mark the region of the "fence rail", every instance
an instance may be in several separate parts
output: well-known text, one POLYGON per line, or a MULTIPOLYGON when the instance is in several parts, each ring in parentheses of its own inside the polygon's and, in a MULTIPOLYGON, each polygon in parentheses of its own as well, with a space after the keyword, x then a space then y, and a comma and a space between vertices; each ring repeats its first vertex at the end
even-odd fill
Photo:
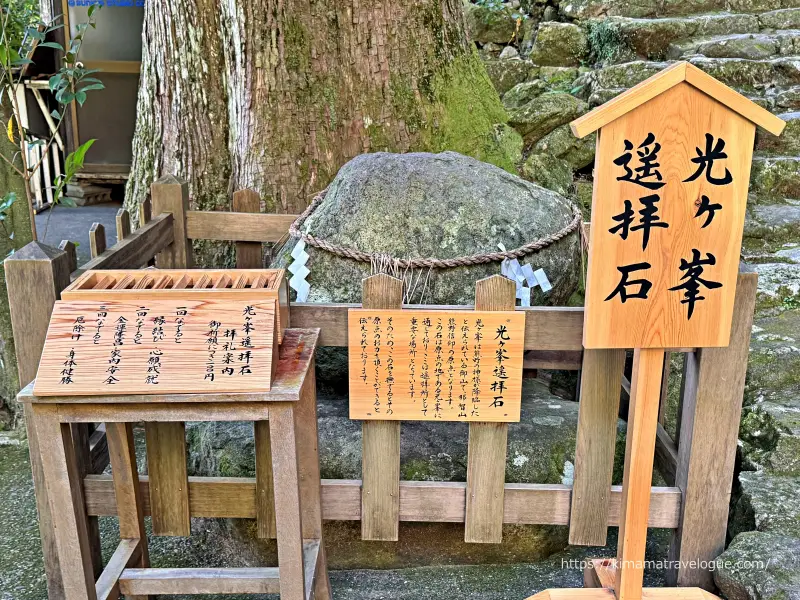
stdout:
MULTIPOLYGON (((711 573, 692 565, 715 558, 723 549, 757 278, 755 274, 739 274, 730 347, 698 350, 683 348, 672 350, 686 353, 677 444, 662 427, 659 431, 656 463, 672 487, 652 487, 649 526, 674 529, 670 553, 685 566, 668 574, 673 583, 713 588, 711 573)), ((150 200, 140 206, 139 228, 131 233, 129 219, 124 211, 117 218, 117 243, 104 249, 105 238, 95 229, 96 256, 79 270, 74 270, 74 245, 66 243, 61 251, 33 242, 5 262, 21 384, 29 384, 35 374, 53 304, 72 278, 89 269, 134 268, 147 267, 155 257, 157 266, 191 267, 191 239, 227 240, 236 242, 237 268, 262 267, 261 243, 282 240, 295 216, 256 214, 258 199, 254 192, 242 190, 234 194, 234 206, 242 212, 188 211, 188 187, 173 177, 152 186, 152 218, 150 200)), ((526 311, 525 367, 582 370, 574 485, 505 483, 501 488, 502 517, 495 515, 492 523, 569 525, 571 544, 604 545, 607 527, 618 524, 621 489, 611 484, 625 355, 623 350, 582 350, 583 316, 582 308, 534 307, 516 309, 526 311)), ((399 481, 399 508, 380 517, 389 524, 410 521, 468 522, 468 483, 399 481)), ((201 482, 188 478, 189 505, 192 516, 253 518, 256 514, 255 479, 218 478, 201 482)), ((73 424, 73 438, 86 465, 83 491, 89 520, 116 514, 112 479, 100 473, 108 463, 103 430, 90 430, 88 424, 73 424)), ((347 311, 361 304, 291 303, 291 327, 319 327, 321 346, 347 346, 347 311)), ((362 520, 364 505, 362 480, 322 480, 323 517, 330 520, 362 520)), ((35 430, 29 432, 50 600, 63 597, 37 455, 35 430)), ((145 508, 149 512, 149 479, 140 479, 145 508)), ((379 465, 368 464, 373 453, 364 453, 363 471, 374 472, 379 465)), ((470 310, 471 306, 439 306, 435 308, 470 310)), ((493 469, 505 468, 505 459, 493 461, 493 469)), ((95 534, 93 542, 99 550, 99 537, 95 534)), ((408 305, 411 310, 430 306, 408 305)), ((162 450, 148 446, 148 453, 162 450)))

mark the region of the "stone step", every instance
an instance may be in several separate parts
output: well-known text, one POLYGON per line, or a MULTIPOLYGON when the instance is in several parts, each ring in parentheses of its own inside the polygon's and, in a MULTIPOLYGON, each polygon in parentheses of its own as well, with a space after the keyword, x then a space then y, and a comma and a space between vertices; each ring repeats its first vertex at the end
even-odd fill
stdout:
POLYGON ((800 112, 790 112, 777 115, 788 123, 781 136, 775 136, 759 128, 757 129, 755 150, 757 155, 764 156, 800 156, 800 112))
POLYGON ((612 60, 634 56, 642 59, 661 60, 668 56, 671 46, 695 38, 759 32, 761 26, 758 16, 751 14, 739 14, 726 12, 685 17, 653 18, 611 17, 590 20, 588 25, 590 49, 598 58, 612 60))
POLYGON ((699 56, 710 58, 737 58, 753 60, 760 60, 788 56, 800 55, 800 30, 783 30, 772 33, 754 33, 734 34, 694 39, 670 45, 666 56, 671 59, 684 59, 699 56))
MULTIPOLYGON (((768 60, 751 60, 731 58, 721 58, 693 57, 688 61, 768 109, 777 112, 795 111, 800 103, 800 57, 784 57, 768 60)), ((583 75, 574 83, 580 90, 580 95, 588 100, 591 106, 596 106, 605 102, 669 66, 672 62, 632 61, 604 67, 583 75)))
POLYGON ((800 156, 767 157, 763 156, 754 156, 752 165, 750 183, 750 192, 756 196, 760 201, 791 199, 800 199, 800 156))
POLYGON ((783 9, 800 7, 800 0, 559 0, 559 10, 564 16, 575 19, 585 19, 603 16, 618 16, 642 18, 681 16, 723 11, 746 13, 759 13, 783 9))

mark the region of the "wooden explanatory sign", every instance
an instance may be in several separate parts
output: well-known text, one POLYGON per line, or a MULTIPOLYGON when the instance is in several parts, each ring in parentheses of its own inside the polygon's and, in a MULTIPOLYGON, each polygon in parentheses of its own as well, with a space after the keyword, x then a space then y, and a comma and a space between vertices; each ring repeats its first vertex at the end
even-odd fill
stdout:
POLYGON ((149 298, 143 293, 138 299, 97 301, 93 300, 57 301, 54 307, 34 388, 37 396, 97 395, 269 391, 277 360, 277 312, 275 298, 259 300, 149 298))
POLYGON ((360 420, 430 420, 476 422, 518 422, 520 417, 522 366, 525 314, 516 312, 351 309, 348 320, 350 418, 360 420))

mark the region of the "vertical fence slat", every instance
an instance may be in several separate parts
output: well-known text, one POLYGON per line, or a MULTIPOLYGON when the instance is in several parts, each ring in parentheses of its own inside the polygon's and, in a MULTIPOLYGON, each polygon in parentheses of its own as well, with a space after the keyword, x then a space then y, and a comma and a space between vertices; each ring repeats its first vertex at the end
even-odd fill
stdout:
POLYGON ((257 493, 256 502, 257 536, 261 538, 274 539, 276 535, 276 529, 274 499, 274 480, 272 466, 270 431, 269 421, 255 421, 254 425, 256 484, 257 493))
POLYGON ((151 220, 152 216, 152 201, 149 195, 148 195, 139 202, 138 209, 138 226, 141 227, 147 224, 151 220))
POLYGON ((117 212, 115 217, 116 225, 117 242, 119 242, 130 235, 131 231, 131 226, 130 215, 126 209, 120 208, 117 212))
POLYGON ((165 536, 189 536, 191 531, 188 492, 188 482, 186 458, 185 424, 181 422, 152 422, 146 424, 145 430, 151 512, 153 534, 165 536))
MULTIPOLYGON (((259 242, 235 242, 236 262, 236 268, 241 269, 245 269, 262 268, 263 264, 262 251, 262 244, 259 242)), ((245 189, 234 192, 232 202, 233 212, 260 213, 260 196, 253 190, 249 189, 245 189)))
POLYGON ((700 561, 711 561, 721 553, 725 545, 729 505, 753 318, 757 284, 757 274, 739 274, 734 307, 730 343, 728 347, 700 349, 686 360, 685 377, 694 378, 685 384, 675 483, 683 492, 681 507, 681 527, 675 532, 670 548, 670 560, 682 562, 683 568, 667 572, 668 583, 713 589, 713 572, 700 568, 700 561))
POLYGON ((193 259, 191 243, 187 237, 186 222, 186 214, 189 209, 189 195, 187 182, 170 175, 157 180, 151 187, 152 207, 152 213, 156 216, 162 213, 173 213, 173 243, 156 256, 156 266, 160 268, 191 268, 193 264, 193 259))
MULTIPOLYGON (((188 481, 186 467, 185 423, 179 422, 164 422, 160 423, 145 423, 145 428, 153 532, 157 535, 177 535, 188 536, 191 530, 188 500, 188 481)), ((191 268, 193 264, 191 243, 186 236, 186 213, 189 208, 188 183, 170 175, 157 180, 151 187, 152 214, 156 216, 163 213, 173 213, 173 243, 155 257, 156 266, 160 268, 191 268)), ((140 205, 140 218, 143 211, 140 205)))
POLYGON ((90 229, 89 234, 91 258, 95 258, 104 252, 107 246, 106 242, 105 227, 100 223, 93 223, 90 229))
MULTIPOLYGON (((468 461, 466 491, 465 541, 476 543, 498 543, 502 541, 502 531, 504 511, 504 489, 508 423, 469 423, 468 461)), ((516 288, 514 282, 500 275, 495 275, 476 282, 476 294, 475 309, 485 311, 514 310, 516 299, 516 288)))
MULTIPOLYGON (((399 491, 400 469, 400 421, 363 421, 362 429, 362 540, 397 541, 399 536, 399 491)), ((362 304, 365 309, 401 309, 403 281, 385 274, 377 274, 363 280, 362 304)))
POLYGON ((68 240, 62 240, 59 245, 59 249, 66 253, 68 258, 69 268, 70 273, 76 270, 78 265, 77 256, 77 249, 76 245, 72 242, 68 240))
MULTIPOLYGON (((21 386, 26 385, 35 378, 53 305, 69 282, 70 267, 68 254, 38 242, 31 242, 7 259, 4 264, 10 312, 15 341, 19 381, 21 386)), ((64 593, 51 515, 45 488, 37 435, 29 404, 25 404, 25 413, 33 480, 41 535, 48 594, 49 600, 60 600, 64 598, 64 593)))
POLYGON ((616 441, 621 384, 625 360, 625 351, 618 349, 606 350, 584 350, 581 375, 579 413, 575 459, 574 481, 571 502, 569 543, 573 545, 605 546, 606 542, 608 516, 616 441))

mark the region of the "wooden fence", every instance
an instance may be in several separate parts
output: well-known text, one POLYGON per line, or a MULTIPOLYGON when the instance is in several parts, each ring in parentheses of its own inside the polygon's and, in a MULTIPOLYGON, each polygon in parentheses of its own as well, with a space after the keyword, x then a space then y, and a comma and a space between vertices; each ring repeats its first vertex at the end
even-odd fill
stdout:
MULTIPOLYGON (((480 468, 502 485, 491 489, 484 478, 468 478, 468 482, 399 481, 399 422, 365 423, 365 450, 370 439, 397 440, 376 453, 364 450, 362 465, 365 480, 322 480, 322 512, 326 520, 361 520, 364 539, 397 539, 398 521, 446 522, 465 523, 468 541, 496 542, 504 524, 568 525, 570 544, 605 545, 607 527, 618 525, 622 486, 611 486, 618 415, 625 417, 625 350, 582 350, 583 309, 579 308, 531 307, 526 310, 525 368, 581 370, 579 419, 573 485, 504 483, 506 445, 483 460, 480 468), (470 498, 489 498, 470 511, 470 498), (381 426, 390 432, 374 436, 381 426)), ((648 526, 674 530, 669 557, 676 562, 667 574, 670 584, 713 588, 712 572, 700 568, 700 562, 714 559, 724 548, 729 504, 757 280, 756 274, 740 274, 737 286, 731 342, 727 348, 672 350, 685 354, 677 441, 659 426, 655 463, 670 486, 652 488, 648 526)), ((70 281, 87 269, 141 268, 155 260, 158 267, 183 268, 192 267, 191 239, 235 241, 237 268, 261 268, 261 243, 281 240, 295 216, 260 214, 258 195, 246 189, 233 194, 233 212, 191 211, 187 184, 169 176, 153 184, 151 198, 140 207, 140 226, 133 233, 125 210, 117 216, 117 243, 108 248, 101 225, 91 230, 92 260, 76 270, 74 246, 67 242, 57 250, 34 241, 6 260, 5 267, 21 385, 29 383, 35 376, 53 304, 70 281)), ((71 430, 83 477, 85 501, 98 573, 102 570, 97 517, 117 514, 112 478, 101 473, 109 462, 103 429, 75 423, 71 430)), ((201 481, 188 477, 185 489, 174 492, 187 502, 192 517, 254 518, 264 505, 255 498, 255 478, 205 478, 201 481)), ((291 304, 291 327, 320 327, 322 346, 347 346, 347 311, 360 304, 291 304)), ((50 600, 63 597, 35 433, 28 428, 50 600)), ((165 459, 186 452, 182 424, 159 424, 176 427, 175 431, 158 431, 159 442, 148 446, 148 453, 163 453, 165 459)), ((150 514, 150 477, 140 479, 146 514, 150 514)), ((471 427, 469 453, 483 438, 471 427)), ((448 307, 469 310, 471 306, 448 307)))

